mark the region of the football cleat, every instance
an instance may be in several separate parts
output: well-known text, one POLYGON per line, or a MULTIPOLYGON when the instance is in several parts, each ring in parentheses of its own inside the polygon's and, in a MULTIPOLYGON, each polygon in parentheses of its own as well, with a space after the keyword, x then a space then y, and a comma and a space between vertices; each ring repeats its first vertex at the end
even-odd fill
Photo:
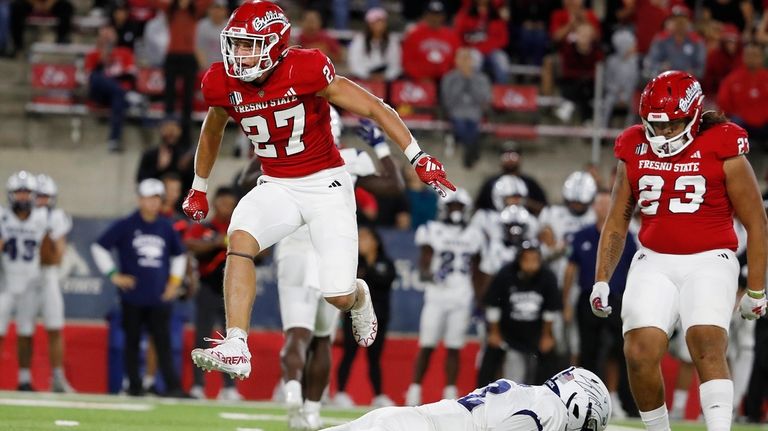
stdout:
POLYGON ((191 357, 195 365, 207 371, 219 371, 227 374, 232 378, 238 378, 242 380, 246 378, 250 375, 251 367, 250 362, 251 356, 246 341, 240 337, 229 336, 228 338, 216 339, 205 338, 204 340, 216 344, 214 347, 205 349, 197 348, 191 352, 191 357))
POLYGON ((296 380, 291 380, 284 383, 285 403, 287 411, 289 430, 304 430, 306 426, 302 412, 303 401, 301 384, 296 380))
POLYGON ((305 411, 303 416, 305 427, 306 425, 306 430, 311 431, 317 431, 323 427, 323 423, 319 412, 307 412, 305 411))
POLYGON ((358 288, 362 288, 364 297, 362 299, 364 303, 360 308, 356 309, 353 308, 350 313, 352 321, 353 334, 355 340, 360 346, 367 347, 374 343, 378 329, 378 323, 371 299, 369 288, 364 280, 358 279, 356 281, 358 288))
POLYGON ((405 398, 405 406, 417 406, 421 404, 421 385, 413 383, 408 387, 405 398))

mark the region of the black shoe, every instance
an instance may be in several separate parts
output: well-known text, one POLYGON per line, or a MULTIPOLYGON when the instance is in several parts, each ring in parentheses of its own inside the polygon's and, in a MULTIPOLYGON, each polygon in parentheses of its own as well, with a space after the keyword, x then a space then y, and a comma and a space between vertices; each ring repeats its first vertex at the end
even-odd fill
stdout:
POLYGON ((142 388, 129 388, 127 392, 128 396, 136 397, 145 396, 146 394, 145 390, 142 388))
POLYGON ((17 391, 30 392, 36 392, 30 383, 21 383, 23 384, 19 384, 17 388, 17 391))

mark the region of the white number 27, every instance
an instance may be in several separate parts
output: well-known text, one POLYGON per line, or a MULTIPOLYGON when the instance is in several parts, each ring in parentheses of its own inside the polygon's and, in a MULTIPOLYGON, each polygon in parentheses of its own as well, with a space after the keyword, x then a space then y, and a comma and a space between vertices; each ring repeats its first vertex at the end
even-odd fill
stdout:
MULTIPOLYGON (((240 123, 243 129, 254 146, 256 155, 260 157, 271 158, 279 157, 275 143, 270 142, 271 137, 268 126, 267 119, 262 116, 254 116, 241 119, 240 123)), ((293 118, 293 125, 292 132, 285 150, 287 156, 293 155, 302 152, 305 148, 302 138, 305 126, 305 111, 303 103, 284 110, 274 112, 275 126, 279 128, 288 126, 290 124, 289 120, 293 118)))

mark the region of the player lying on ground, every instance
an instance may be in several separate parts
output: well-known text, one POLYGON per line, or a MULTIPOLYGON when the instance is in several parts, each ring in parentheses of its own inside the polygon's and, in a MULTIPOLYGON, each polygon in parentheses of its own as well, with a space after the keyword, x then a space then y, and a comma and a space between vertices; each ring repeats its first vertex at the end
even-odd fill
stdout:
POLYGON ((609 394, 603 382, 593 373, 583 368, 571 367, 547 380, 543 386, 531 386, 518 384, 510 380, 502 379, 456 400, 445 400, 416 407, 389 407, 375 410, 348 424, 329 428, 324 431, 565 431, 601 431, 606 428, 611 414, 611 406, 609 394))

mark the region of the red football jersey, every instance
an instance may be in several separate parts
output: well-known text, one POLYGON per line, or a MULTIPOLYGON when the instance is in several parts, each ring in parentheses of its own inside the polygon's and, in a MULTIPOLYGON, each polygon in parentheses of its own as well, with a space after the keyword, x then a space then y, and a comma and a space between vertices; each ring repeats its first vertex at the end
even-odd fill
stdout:
POLYGON ((738 242, 733 226, 733 207, 727 194, 723 164, 725 160, 748 152, 749 148, 746 131, 732 122, 714 126, 697 136, 692 143, 680 153, 672 157, 660 158, 651 150, 642 126, 638 125, 628 128, 617 138, 614 151, 617 158, 625 162, 627 175, 633 194, 639 205, 642 219, 639 240, 643 246, 660 253, 675 254, 690 254, 721 248, 736 250, 738 242))
POLYGON ((264 174, 275 177, 290 178, 306 176, 325 169, 342 166, 344 162, 335 146, 330 127, 330 108, 326 99, 315 94, 326 88, 335 76, 335 69, 330 60, 317 49, 308 50, 292 48, 263 84, 251 83, 227 76, 222 62, 213 63, 202 79, 202 91, 207 105, 225 109, 232 118, 236 120, 253 144, 257 155, 261 161, 264 174))

